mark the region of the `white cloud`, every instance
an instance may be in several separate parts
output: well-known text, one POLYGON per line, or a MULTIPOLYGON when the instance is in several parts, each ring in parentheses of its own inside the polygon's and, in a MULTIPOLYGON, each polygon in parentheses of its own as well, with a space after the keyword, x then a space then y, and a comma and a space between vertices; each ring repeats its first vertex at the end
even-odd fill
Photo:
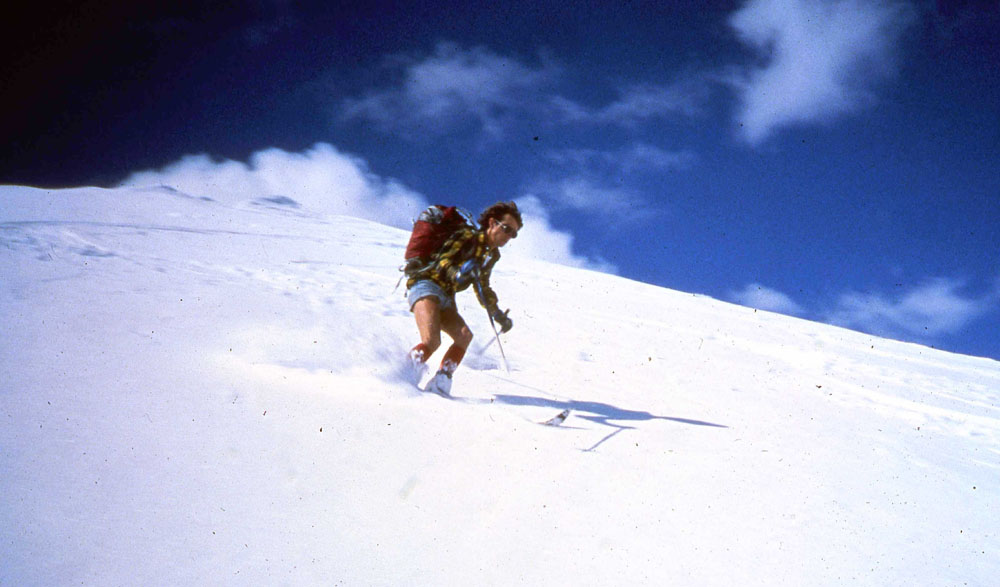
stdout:
POLYGON ((654 212, 648 201, 637 193, 626 188, 602 185, 585 176, 574 176, 556 180, 542 180, 535 183, 531 191, 536 195, 542 197, 556 208, 572 210, 593 214, 604 215, 612 222, 623 221, 634 221, 648 216, 654 212))
MULTIPOLYGON (((1000 279, 993 290, 980 297, 962 294, 965 284, 962 280, 936 277, 892 297, 876 293, 847 292, 838 297, 832 309, 815 314, 820 321, 889 338, 930 342, 941 336, 959 333, 972 322, 1000 306, 1000 279)), ((813 314, 786 294, 753 282, 741 290, 730 293, 729 299, 741 305, 796 316, 813 314)))
POLYGON ((662 171, 676 169, 688 169, 698 157, 690 150, 670 151, 645 143, 637 143, 626 149, 616 150, 580 149, 571 149, 551 150, 545 156, 554 163, 572 168, 590 171, 606 171, 614 173, 629 173, 646 170, 662 171))
POLYGON ((696 161, 696 156, 691 150, 669 151, 648 144, 638 143, 624 153, 621 162, 622 169, 626 172, 647 168, 664 170, 673 169, 687 169, 696 161))
MULTIPOLYGON (((121 184, 132 187, 152 187, 167 186, 189 195, 209 198, 230 205, 240 205, 283 197, 286 204, 296 203, 308 212, 358 217, 409 230, 413 220, 428 203, 425 197, 394 180, 380 177, 370 172, 362 159, 342 153, 330 145, 321 143, 302 153, 293 153, 274 148, 253 153, 249 163, 229 160, 214 161, 206 155, 190 155, 161 169, 134 173, 121 184)), ((526 227, 518 236, 514 254, 566 265, 613 272, 615 267, 602 261, 579 256, 572 252, 573 236, 551 227, 547 210, 537 198, 528 196, 519 200, 526 227)))
POLYGON ((394 180, 381 178, 368 171, 363 160, 340 152, 332 145, 320 143, 303 153, 292 153, 274 148, 253 153, 249 164, 232 160, 214 161, 206 155, 190 155, 161 169, 134 173, 124 181, 123 185, 140 187, 166 185, 188 194, 208 197, 225 203, 234 204, 278 196, 289 198, 309 210, 325 214, 346 215, 369 219, 396 227, 408 228, 412 219, 427 203, 423 197, 394 180))
POLYGON ((654 119, 680 115, 690 117, 699 114, 707 95, 708 85, 700 78, 682 78, 669 85, 638 84, 619 89, 619 99, 604 106, 597 108, 590 108, 569 99, 559 96, 552 97, 549 102, 564 122, 595 124, 612 124, 628 127, 654 119))
POLYGON ((785 294, 757 283, 753 283, 746 286, 743 290, 732 292, 731 299, 741 305, 758 309, 789 315, 800 315, 804 313, 802 307, 785 294))
POLYGON ((537 93, 559 76, 559 68, 544 61, 540 66, 534 67, 512 58, 502 56, 482 48, 463 49, 454 43, 441 42, 431 56, 419 61, 407 60, 401 85, 370 93, 364 98, 347 100, 343 105, 344 119, 359 118, 373 120, 389 130, 416 131, 431 133, 440 132, 469 120, 476 121, 489 136, 498 137, 502 135, 506 122, 537 100, 537 93))
POLYGON ((515 200, 524 221, 524 227, 515 241, 511 241, 504 250, 503 255, 515 258, 544 260, 564 265, 589 269, 609 273, 617 273, 617 267, 601 259, 593 259, 577 255, 572 252, 573 237, 567 233, 556 230, 551 226, 548 210, 536 196, 528 195, 515 200))
POLYGON ((752 0, 731 16, 730 24, 744 42, 754 48, 767 61, 764 66, 753 70, 741 82, 742 108, 738 116, 744 138, 753 143, 766 139, 775 129, 797 123, 820 122, 867 105, 872 101, 871 86, 884 78, 894 70, 897 40, 912 19, 912 10, 897 2, 876 2, 872 0, 752 0))
POLYGON ((984 298, 976 298, 963 295, 960 291, 965 285, 962 281, 938 277, 893 298, 882 295, 851 292, 841 296, 835 309, 828 314, 825 321, 835 324, 886 336, 908 335, 920 338, 927 338, 959 332, 968 324, 990 310, 996 302, 996 293, 984 298))
POLYGON ((599 119, 613 122, 626 123, 640 122, 651 118, 676 114, 694 116, 700 112, 700 106, 704 98, 705 87, 687 79, 672 85, 662 86, 645 84, 632 86, 622 91, 620 99, 599 110, 597 114, 599 119))
POLYGON ((341 105, 342 120, 363 119, 373 121, 386 131, 412 136, 420 134, 442 134, 474 121, 490 139, 500 138, 517 122, 527 119, 546 124, 607 124, 630 128, 653 119, 677 116, 689 117, 700 113, 708 93, 708 80, 698 76, 681 77, 669 84, 632 84, 619 89, 617 99, 603 106, 590 107, 559 94, 556 86, 567 76, 564 68, 543 55, 537 64, 498 54, 482 47, 467 49, 451 42, 440 42, 432 55, 417 59, 395 56, 388 61, 391 72, 399 74, 399 82, 370 92, 362 97, 347 99, 341 105))

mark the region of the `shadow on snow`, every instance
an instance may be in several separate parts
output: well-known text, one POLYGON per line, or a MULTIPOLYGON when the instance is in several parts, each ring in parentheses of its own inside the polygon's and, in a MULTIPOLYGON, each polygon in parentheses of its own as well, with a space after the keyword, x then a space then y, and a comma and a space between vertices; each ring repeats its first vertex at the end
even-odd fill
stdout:
POLYGON ((727 426, 710 422, 686 418, 654 415, 646 411, 629 410, 601 402, 570 400, 559 400, 540 397, 502 394, 496 394, 493 400, 499 403, 515 406, 536 406, 560 410, 570 409, 578 417, 596 423, 616 429, 584 452, 592 451, 612 437, 623 431, 636 428, 617 422, 633 422, 657 420, 663 420, 692 425, 719 428, 727 428, 727 426))

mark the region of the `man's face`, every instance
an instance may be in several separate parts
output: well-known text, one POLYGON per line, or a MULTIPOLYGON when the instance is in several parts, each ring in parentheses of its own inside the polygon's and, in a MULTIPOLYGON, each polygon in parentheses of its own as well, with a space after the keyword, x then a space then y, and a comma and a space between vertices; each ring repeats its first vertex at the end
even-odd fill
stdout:
POLYGON ((505 214, 501 219, 491 218, 489 227, 486 233, 488 243, 495 248, 500 248, 507 244, 511 239, 516 238, 517 234, 521 227, 511 214, 505 214))

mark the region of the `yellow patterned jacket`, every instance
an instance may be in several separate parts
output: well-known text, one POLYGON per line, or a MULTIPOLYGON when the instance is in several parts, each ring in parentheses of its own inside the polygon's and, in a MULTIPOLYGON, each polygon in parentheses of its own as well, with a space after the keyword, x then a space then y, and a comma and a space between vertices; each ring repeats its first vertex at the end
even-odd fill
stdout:
POLYGON ((479 274, 482 287, 482 296, 476 291, 480 303, 491 313, 497 308, 497 296, 490 286, 489 281, 493 266, 500 258, 499 251, 490 249, 485 240, 486 235, 484 231, 475 230, 470 227, 460 229, 450 236, 426 266, 408 274, 407 289, 411 288, 417 281, 428 279, 437 284, 445 293, 452 295, 469 287, 469 283, 457 288, 455 279, 460 267, 468 260, 475 259, 480 268, 479 274))

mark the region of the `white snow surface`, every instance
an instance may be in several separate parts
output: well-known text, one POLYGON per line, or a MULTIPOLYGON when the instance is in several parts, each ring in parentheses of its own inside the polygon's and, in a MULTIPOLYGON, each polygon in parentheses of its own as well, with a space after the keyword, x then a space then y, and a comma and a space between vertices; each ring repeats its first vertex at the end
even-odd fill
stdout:
POLYGON ((454 380, 454 400, 420 392, 398 374, 404 355, 419 339, 397 280, 407 232, 369 221, 313 214, 286 198, 261 199, 234 205, 160 188, 42 190, 0 186, 0 491, 0 585, 990 585, 1000 573, 1000 364, 875 337, 594 272, 505 255, 494 271, 493 285, 515 325, 502 339, 511 370, 505 371, 487 317, 469 291, 459 295, 460 310, 477 337, 454 380), (562 427, 538 425, 568 407, 572 411, 562 427))

